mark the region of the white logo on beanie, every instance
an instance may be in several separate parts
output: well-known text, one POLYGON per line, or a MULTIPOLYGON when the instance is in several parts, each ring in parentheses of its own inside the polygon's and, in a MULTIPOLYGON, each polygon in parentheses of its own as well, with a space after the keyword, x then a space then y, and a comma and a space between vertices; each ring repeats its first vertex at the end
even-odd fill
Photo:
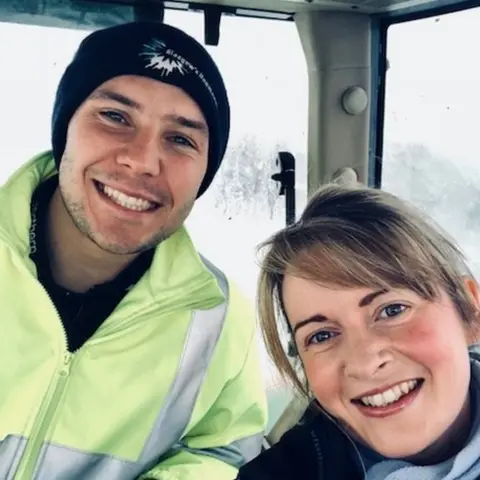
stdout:
POLYGON ((193 73, 204 85, 211 95, 215 105, 217 102, 213 90, 202 72, 195 66, 181 55, 169 47, 161 40, 154 38, 149 42, 144 44, 139 56, 146 58, 148 61, 144 68, 150 68, 159 71, 162 75, 167 76, 174 72, 183 75, 193 73))
POLYGON ((187 68, 187 61, 171 49, 167 49, 165 43, 154 38, 150 43, 144 45, 144 50, 139 54, 142 56, 147 58, 149 61, 145 68, 150 68, 158 70, 164 75, 168 75, 174 71, 184 75, 187 68))

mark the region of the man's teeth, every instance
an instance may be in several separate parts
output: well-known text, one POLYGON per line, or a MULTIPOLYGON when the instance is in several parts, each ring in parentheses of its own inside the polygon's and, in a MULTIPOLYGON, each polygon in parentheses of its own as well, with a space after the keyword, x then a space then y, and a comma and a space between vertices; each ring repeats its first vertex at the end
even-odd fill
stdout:
POLYGON ((119 191, 108 186, 102 184, 101 186, 102 192, 106 195, 116 203, 124 207, 125 208, 137 211, 146 211, 155 207, 155 204, 144 199, 129 196, 119 191))
POLYGON ((371 396, 361 397, 361 402, 367 406, 382 407, 397 401, 402 397, 414 389, 418 384, 418 380, 411 380, 397 385, 381 393, 371 396))

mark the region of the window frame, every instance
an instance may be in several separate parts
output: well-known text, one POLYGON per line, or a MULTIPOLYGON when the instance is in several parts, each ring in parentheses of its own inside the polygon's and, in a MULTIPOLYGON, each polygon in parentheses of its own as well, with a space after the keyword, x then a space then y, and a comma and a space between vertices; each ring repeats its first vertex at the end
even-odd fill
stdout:
POLYGON ((371 94, 372 104, 370 123, 370 145, 369 174, 368 183, 370 187, 381 188, 382 184, 382 169, 384 146, 385 109, 387 89, 386 80, 387 64, 388 30, 392 25, 444 15, 472 9, 480 6, 480 0, 439 0, 430 5, 419 5, 384 14, 372 15, 372 46, 371 50, 372 70, 372 90, 371 94))

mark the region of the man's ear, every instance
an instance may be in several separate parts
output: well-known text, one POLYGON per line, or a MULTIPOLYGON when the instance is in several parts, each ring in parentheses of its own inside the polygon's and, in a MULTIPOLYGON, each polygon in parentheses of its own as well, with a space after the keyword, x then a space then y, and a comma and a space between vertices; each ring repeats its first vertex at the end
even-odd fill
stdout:
POLYGON ((466 289, 467 292, 471 298, 472 303, 475 307, 480 308, 480 294, 478 285, 475 279, 474 279, 470 277, 464 277, 464 282, 466 289))
POLYGON ((471 303, 476 312, 475 317, 470 324, 468 328, 468 334, 467 338, 470 345, 472 345, 480 342, 480 294, 479 287, 477 283, 474 278, 468 277, 464 277, 464 281, 465 289, 469 297, 471 303))

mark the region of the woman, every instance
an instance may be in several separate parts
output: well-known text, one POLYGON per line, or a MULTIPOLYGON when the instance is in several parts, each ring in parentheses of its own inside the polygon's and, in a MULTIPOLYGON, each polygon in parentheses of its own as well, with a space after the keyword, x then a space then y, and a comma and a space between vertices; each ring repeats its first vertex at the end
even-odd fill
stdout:
POLYGON ((470 348, 478 339, 480 306, 477 285, 455 244, 412 208, 388 193, 374 189, 329 186, 322 189, 312 198, 298 223, 279 232, 266 243, 267 252, 263 262, 259 290, 260 316, 265 340, 270 354, 282 375, 293 382, 302 393, 309 396, 318 413, 309 421, 292 429, 275 445, 240 470, 239 479, 394 480, 472 480, 480 478, 480 356, 470 348), (293 352, 293 360, 288 358, 287 351, 293 352))

